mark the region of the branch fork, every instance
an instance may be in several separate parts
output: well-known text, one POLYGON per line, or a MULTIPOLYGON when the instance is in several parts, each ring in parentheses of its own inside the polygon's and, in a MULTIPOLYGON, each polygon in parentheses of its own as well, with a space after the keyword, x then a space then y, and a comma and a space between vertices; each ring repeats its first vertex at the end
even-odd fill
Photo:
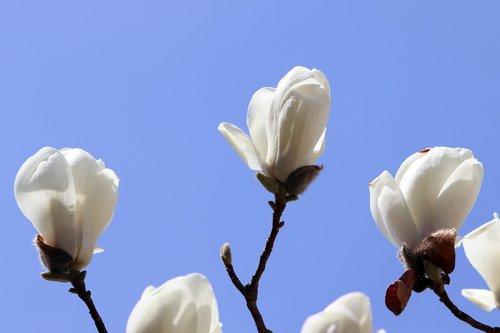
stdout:
POLYGON ((229 244, 224 244, 221 249, 221 258, 226 268, 227 273, 236 289, 240 292, 245 299, 248 308, 253 318, 259 333, 273 333, 266 325, 257 304, 259 283, 262 276, 265 270, 267 262, 272 252, 276 238, 280 230, 285 225, 281 218, 282 214, 285 209, 288 200, 286 193, 281 192, 275 194, 275 201, 268 202, 273 210, 273 215, 272 228, 266 242, 265 247, 260 257, 258 265, 255 272, 252 277, 250 283, 244 285, 237 275, 232 264, 232 257, 229 244))

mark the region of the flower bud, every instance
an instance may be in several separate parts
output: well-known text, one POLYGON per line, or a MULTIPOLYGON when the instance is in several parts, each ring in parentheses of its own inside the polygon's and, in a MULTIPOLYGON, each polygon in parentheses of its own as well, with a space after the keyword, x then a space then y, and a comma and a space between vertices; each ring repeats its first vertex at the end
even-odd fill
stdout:
POLYGON ((414 249, 427 237, 436 231, 443 229, 454 229, 458 231, 476 200, 480 189, 483 177, 483 168, 480 162, 475 159, 471 151, 463 148, 437 147, 423 150, 412 155, 403 162, 394 179, 389 172, 385 171, 370 183, 370 207, 372 215, 378 227, 384 236, 399 249, 405 243, 409 248, 414 249))
MULTIPOLYGON (((372 333, 372 316, 370 302, 367 296, 359 292, 352 292, 338 298, 322 311, 308 317, 304 323, 300 333, 327 333, 331 332, 340 333, 372 333)), ((382 333, 385 331, 381 330, 377 333, 382 333)))
POLYGON ((80 149, 63 149, 59 150, 46 146, 24 162, 15 178, 14 191, 16 200, 21 211, 32 223, 38 231, 40 236, 36 241, 43 263, 49 270, 62 271, 68 269, 79 270, 88 265, 92 258, 97 240, 104 231, 110 222, 116 205, 119 179, 112 170, 105 168, 103 160, 97 160, 88 153, 80 149), (73 261, 68 265, 69 257, 73 261))
POLYGON ((126 329, 126 333, 221 333, 222 325, 219 321, 218 308, 214 293, 209 282, 203 275, 195 273, 169 280, 157 288, 150 286, 145 289, 140 299, 129 316, 126 329))
POLYGON ((225 266, 233 265, 232 264, 232 257, 230 245, 229 243, 224 243, 226 244, 223 244, 220 250, 220 256, 225 266))
POLYGON ((299 195, 303 193, 319 174, 323 167, 324 166, 309 165, 311 166, 305 166, 297 169, 290 174, 287 179, 286 184, 287 193, 291 195, 299 195))
POLYGON ((291 173, 300 168, 311 165, 324 152, 326 127, 330 111, 330 86, 324 74, 316 69, 310 70, 304 67, 295 67, 281 79, 276 88, 262 88, 254 94, 248 106, 247 121, 250 137, 235 125, 223 122, 219 125, 218 129, 224 136, 251 170, 259 170, 282 183, 286 182, 291 173))

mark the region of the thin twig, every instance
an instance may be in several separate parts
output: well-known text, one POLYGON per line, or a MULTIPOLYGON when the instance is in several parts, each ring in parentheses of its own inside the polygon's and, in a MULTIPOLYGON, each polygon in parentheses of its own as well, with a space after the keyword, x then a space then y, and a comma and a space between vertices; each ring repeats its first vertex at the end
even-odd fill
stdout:
POLYGON ((471 326, 481 331, 490 333, 495 332, 500 332, 500 327, 492 327, 482 323, 476 320, 466 313, 460 310, 450 299, 445 289, 443 284, 439 285, 439 284, 432 287, 432 289, 439 298, 442 303, 451 311, 453 315, 462 321, 466 322, 471 326))
POLYGON ((81 300, 87 305, 90 314, 92 318, 99 333, 106 333, 108 332, 101 317, 100 316, 91 298, 91 292, 86 289, 85 282, 86 271, 81 272, 77 272, 72 272, 70 276, 70 282, 73 287, 69 291, 78 295, 81 300))
POLYGON ((249 284, 243 285, 235 272, 231 263, 224 261, 227 272, 234 286, 238 289, 245 299, 248 308, 253 318, 259 333, 273 333, 266 326, 257 304, 259 283, 262 276, 265 270, 267 262, 272 252, 279 231, 284 224, 281 220, 282 214, 286 206, 286 193, 275 194, 275 201, 273 205, 273 215, 272 228, 267 240, 265 247, 260 257, 258 267, 253 275, 249 284))
POLYGON ((245 286, 243 285, 238 277, 235 272, 232 264, 229 263, 225 263, 227 273, 231 280, 233 284, 237 289, 243 296, 245 293, 245 286))

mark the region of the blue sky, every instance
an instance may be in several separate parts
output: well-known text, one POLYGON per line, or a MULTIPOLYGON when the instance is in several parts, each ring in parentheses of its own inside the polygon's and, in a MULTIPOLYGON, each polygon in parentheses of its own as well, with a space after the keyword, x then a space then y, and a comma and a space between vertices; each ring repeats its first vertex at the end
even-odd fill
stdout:
MULTIPOLYGON (((80 147, 103 159, 121 178, 118 206, 113 221, 98 243, 107 251, 95 257, 88 269, 87 283, 110 332, 123 332, 129 314, 146 285, 161 285, 166 279, 196 271, 207 275, 214 287, 225 332, 253 332, 255 327, 242 299, 228 279, 218 256, 221 243, 231 242, 236 270, 245 281, 251 277, 270 227, 271 212, 266 202, 272 199, 216 129, 220 121, 229 121, 244 128, 249 97, 262 86, 275 86, 281 77, 296 64, 321 69, 332 85, 332 111, 328 126, 326 151, 318 162, 326 165, 323 173, 300 200, 289 205, 284 215, 285 225, 261 282, 260 303, 265 320, 274 332, 299 332, 305 318, 349 291, 363 291, 371 298, 375 328, 386 328, 388 332, 470 332, 467 326, 452 317, 431 292, 413 295, 405 312, 396 318, 382 304, 386 287, 403 272, 394 249, 377 230, 369 211, 367 183, 386 169, 394 174, 405 157, 423 148, 441 145, 470 148, 483 164, 485 172, 481 193, 462 229, 463 234, 490 220, 494 211, 500 210, 500 2, 496 0, 394 1, 144 1, 19 1, 0 3, 0 152, 3 157, 0 167, 0 204, 4 229, 1 245, 3 268, 0 277, 2 332, 90 332, 95 328, 81 301, 67 291, 68 285, 43 281, 36 252, 31 243, 36 231, 17 208, 12 189, 16 172, 25 160, 43 146, 80 147)), ((467 261, 462 250, 458 250, 457 267, 451 277, 450 296, 462 309, 488 324, 500 326, 500 312, 486 313, 459 296, 462 288, 485 288, 485 283, 467 261)))

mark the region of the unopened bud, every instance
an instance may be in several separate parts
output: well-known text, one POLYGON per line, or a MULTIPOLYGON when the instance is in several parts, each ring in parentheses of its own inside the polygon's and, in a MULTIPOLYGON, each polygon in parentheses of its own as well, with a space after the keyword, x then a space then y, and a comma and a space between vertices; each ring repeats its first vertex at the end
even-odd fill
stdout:
POLYGON ((229 243, 224 243, 221 248, 220 251, 220 256, 223 262, 226 266, 231 265, 232 265, 232 256, 231 252, 230 245, 229 243))
POLYGON ((311 165, 309 166, 305 166, 297 169, 290 174, 287 179, 286 184, 287 193, 291 195, 298 195, 303 193, 319 174, 323 167, 324 166, 311 165))

